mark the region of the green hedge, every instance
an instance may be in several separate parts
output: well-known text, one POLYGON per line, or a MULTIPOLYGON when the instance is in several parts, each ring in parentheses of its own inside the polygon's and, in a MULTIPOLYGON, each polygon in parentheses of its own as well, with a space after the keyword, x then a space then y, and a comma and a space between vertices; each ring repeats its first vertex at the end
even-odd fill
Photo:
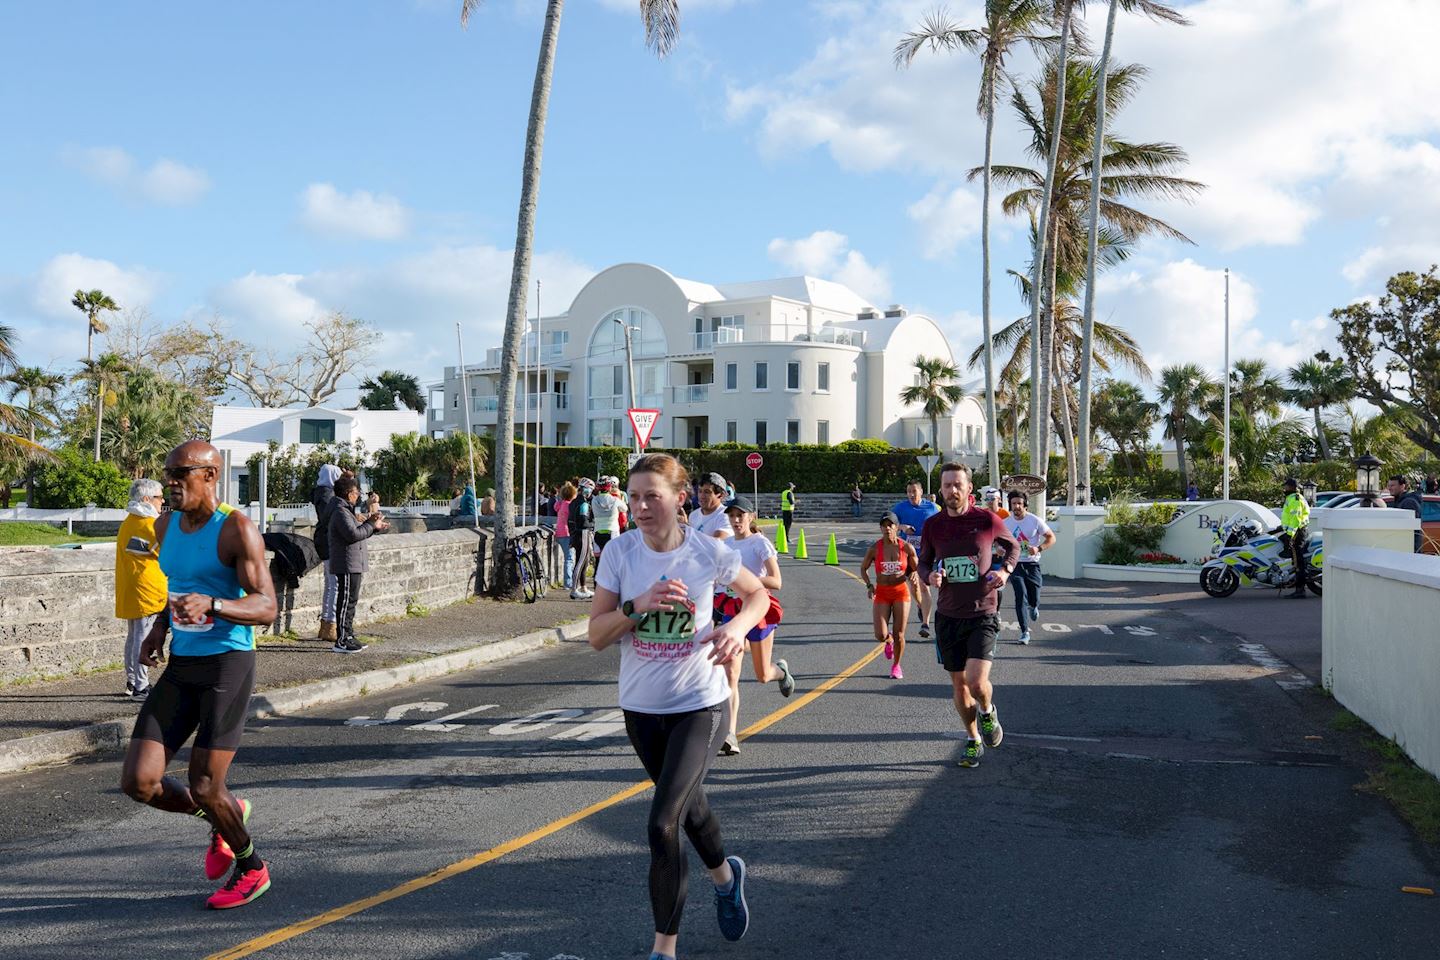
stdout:
POLYGON ((115 465, 107 461, 95 461, 92 454, 81 451, 74 447, 66 447, 56 451, 56 460, 46 462, 36 471, 34 507, 50 509, 69 509, 80 508, 92 503, 99 507, 122 508, 126 506, 131 480, 125 477, 115 465))

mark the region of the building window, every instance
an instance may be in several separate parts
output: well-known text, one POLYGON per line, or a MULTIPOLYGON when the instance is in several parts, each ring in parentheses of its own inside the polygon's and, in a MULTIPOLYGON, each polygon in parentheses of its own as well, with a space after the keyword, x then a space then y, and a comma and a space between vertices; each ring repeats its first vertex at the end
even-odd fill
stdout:
POLYGON ((301 419, 300 424, 299 442, 308 444, 327 443, 335 443, 335 421, 331 419, 301 419))
POLYGON ((827 362, 822 362, 818 364, 817 377, 817 391, 822 392, 829 392, 830 388, 830 364, 827 362))
POLYGON ((829 421, 821 420, 817 422, 817 443, 827 446, 830 442, 829 434, 830 426, 829 421))
POLYGON ((453 395, 452 400, 452 409, 459 409, 459 403, 460 395, 458 392, 453 395))
POLYGON ((797 391, 800 389, 800 371, 801 363, 793 361, 787 363, 786 378, 786 390, 797 391))
POLYGON ((755 365, 755 389, 760 390, 768 390, 768 362, 757 362, 755 365))
POLYGON ((726 422, 726 442, 733 443, 738 442, 738 421, 730 420, 726 422))
POLYGON ((755 426, 755 444, 762 447, 768 443, 768 425, 767 421, 756 421, 755 426))
POLYGON ((792 419, 787 421, 786 436, 786 442, 790 444, 796 444, 800 443, 800 421, 792 419))
POLYGON ((738 390, 738 363, 730 362, 725 364, 725 390, 732 392, 738 390))

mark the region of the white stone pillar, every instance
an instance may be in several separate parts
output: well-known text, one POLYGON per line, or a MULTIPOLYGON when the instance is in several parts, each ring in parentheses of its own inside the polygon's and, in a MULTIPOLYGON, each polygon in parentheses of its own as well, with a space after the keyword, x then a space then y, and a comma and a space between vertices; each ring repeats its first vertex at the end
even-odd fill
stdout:
POLYGON ((1411 511, 1389 508, 1321 508, 1312 512, 1310 534, 1322 533, 1327 556, 1337 549, 1353 546, 1393 550, 1408 554, 1413 553, 1415 531, 1420 529, 1420 520, 1411 511))
POLYGON ((1084 564, 1095 562, 1104 525, 1105 509, 1100 507, 1067 506, 1056 509, 1057 519, 1051 525, 1056 535, 1056 544, 1042 554, 1042 568, 1045 575, 1068 579, 1082 578, 1084 564))

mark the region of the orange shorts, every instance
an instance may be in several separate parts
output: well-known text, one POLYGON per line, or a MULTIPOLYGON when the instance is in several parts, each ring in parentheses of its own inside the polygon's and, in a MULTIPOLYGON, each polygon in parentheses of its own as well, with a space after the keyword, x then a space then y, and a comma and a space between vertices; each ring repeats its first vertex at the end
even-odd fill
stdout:
POLYGON ((891 604, 910 601, 910 591, 908 581, 903 581, 896 584, 876 584, 873 600, 874 604, 891 604))

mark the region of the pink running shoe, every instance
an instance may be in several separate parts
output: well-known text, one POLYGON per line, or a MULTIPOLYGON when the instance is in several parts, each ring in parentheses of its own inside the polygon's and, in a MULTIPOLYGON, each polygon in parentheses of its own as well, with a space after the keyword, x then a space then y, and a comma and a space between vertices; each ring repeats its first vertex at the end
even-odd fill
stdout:
MULTIPOLYGON (((204 858, 204 869, 207 878, 211 880, 219 879, 230 869, 235 859, 233 851, 227 841, 216 831, 212 829, 211 841, 204 858)), ((251 802, 245 799, 237 799, 242 812, 242 823, 247 824, 252 811, 251 802)))
POLYGON ((894 646, 892 637, 888 634, 885 639, 884 650, 884 655, 887 660, 893 659, 894 653, 894 646))
POLYGON ((890 673, 890 678, 894 680, 900 680, 904 678, 903 670, 899 664, 894 664, 890 673))
POLYGON ((244 905, 259 897, 270 888, 271 883, 267 865, 262 862, 259 868, 243 872, 237 867, 230 880, 207 900, 207 906, 212 909, 228 909, 244 905))

